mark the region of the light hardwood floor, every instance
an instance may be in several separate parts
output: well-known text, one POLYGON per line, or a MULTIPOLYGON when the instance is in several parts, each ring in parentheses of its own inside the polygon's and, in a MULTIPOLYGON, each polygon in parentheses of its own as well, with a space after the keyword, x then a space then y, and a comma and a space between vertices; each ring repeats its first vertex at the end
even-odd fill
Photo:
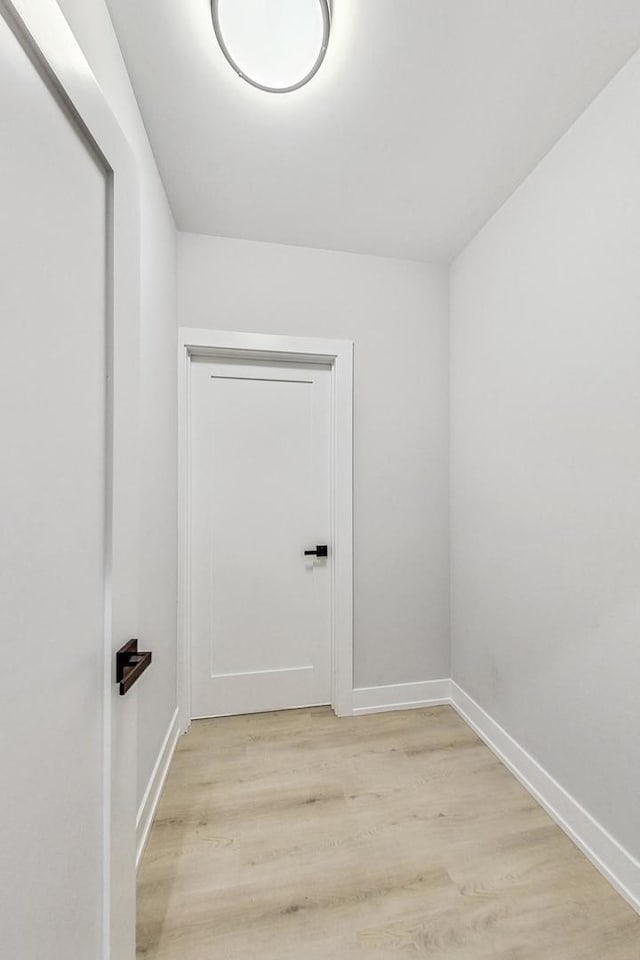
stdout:
POLYGON ((638 960, 640 956, 640 917, 619 897, 563 833, 449 706, 337 720, 328 707, 196 722, 179 744, 138 878, 138 957, 148 960, 377 960, 401 956, 439 960, 638 960))

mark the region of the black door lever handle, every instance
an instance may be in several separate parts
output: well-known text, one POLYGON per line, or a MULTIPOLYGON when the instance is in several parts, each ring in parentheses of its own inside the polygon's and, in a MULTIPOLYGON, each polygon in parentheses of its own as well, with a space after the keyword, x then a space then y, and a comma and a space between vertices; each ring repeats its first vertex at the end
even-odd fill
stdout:
POLYGON ((303 551, 305 556, 328 557, 328 545, 317 545, 315 549, 307 550, 303 551))
POLYGON ((125 695, 151 663, 153 655, 148 651, 143 652, 138 650, 138 639, 132 639, 116 652, 116 681, 119 685, 120 695, 125 695))

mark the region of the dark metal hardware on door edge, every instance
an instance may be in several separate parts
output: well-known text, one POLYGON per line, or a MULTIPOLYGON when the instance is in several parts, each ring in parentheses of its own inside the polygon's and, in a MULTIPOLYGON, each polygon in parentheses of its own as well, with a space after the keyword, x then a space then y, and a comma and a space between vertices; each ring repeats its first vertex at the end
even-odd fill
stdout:
POLYGON ((138 639, 132 639, 116 652, 116 681, 119 685, 120 695, 125 695, 151 663, 152 659, 152 653, 148 651, 144 652, 138 650, 138 639))
POLYGON ((303 555, 307 556, 326 557, 328 556, 328 545, 317 545, 315 549, 305 550, 303 555))

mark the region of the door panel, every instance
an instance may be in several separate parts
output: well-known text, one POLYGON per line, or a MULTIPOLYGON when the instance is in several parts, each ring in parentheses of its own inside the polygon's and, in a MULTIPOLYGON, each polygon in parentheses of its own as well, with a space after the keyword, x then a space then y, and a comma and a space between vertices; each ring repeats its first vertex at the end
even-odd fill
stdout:
POLYGON ((328 541, 329 519, 330 368, 319 365, 245 363, 237 361, 214 362, 192 361, 191 475, 192 481, 191 637, 192 713, 194 717, 284 708, 330 701, 330 559, 304 558, 304 549, 328 541))
MULTIPOLYGON (((108 877, 125 878, 110 862, 110 843, 118 841, 117 828, 110 831, 111 775, 121 761, 109 758, 111 692, 110 661, 113 603, 130 610, 137 584, 119 587, 119 569, 111 569, 112 517, 113 500, 119 500, 120 478, 112 477, 108 428, 111 412, 107 389, 109 327, 111 206, 109 174, 49 79, 45 80, 0 13, 0 113, 4 133, 0 141, 0 426, 3 465, 0 474, 0 630, 3 652, 3 685, 0 715, 0 753, 3 771, 0 810, 2 893, 0 900, 0 955, 28 960, 70 960, 108 956, 108 877)), ((124 949, 112 954, 113 960, 130 960, 130 936, 124 949)), ((128 429, 135 430, 135 409, 131 409, 128 429)), ((131 923, 122 911, 120 926, 131 923)), ((134 723, 127 735, 136 740, 134 723)))

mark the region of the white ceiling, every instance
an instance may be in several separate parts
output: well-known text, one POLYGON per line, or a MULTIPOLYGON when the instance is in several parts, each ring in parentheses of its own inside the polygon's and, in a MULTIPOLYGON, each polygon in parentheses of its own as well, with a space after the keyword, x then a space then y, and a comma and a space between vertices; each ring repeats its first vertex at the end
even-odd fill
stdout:
POLYGON ((335 0, 332 34, 325 62, 316 77, 301 90, 285 95, 262 93, 237 77, 219 50, 211 24, 210 0, 107 0, 179 229, 202 233, 424 260, 449 261, 509 195, 640 44, 640 3, 636 0, 335 0))

